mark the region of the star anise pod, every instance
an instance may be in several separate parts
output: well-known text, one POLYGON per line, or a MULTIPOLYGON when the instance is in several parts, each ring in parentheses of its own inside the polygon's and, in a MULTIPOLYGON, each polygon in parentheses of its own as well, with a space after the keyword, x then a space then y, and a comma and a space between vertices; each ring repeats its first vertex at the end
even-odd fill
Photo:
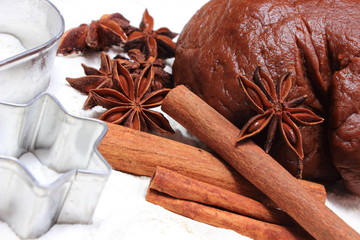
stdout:
POLYGON ((131 25, 130 26, 130 21, 125 18, 122 14, 118 13, 114 13, 112 14, 105 14, 101 16, 100 20, 104 20, 106 19, 111 20, 115 22, 123 29, 127 36, 128 35, 132 33, 132 32, 136 30, 136 28, 131 25))
MULTIPOLYGON (((113 88, 113 75, 117 75, 117 71, 114 72, 114 62, 105 52, 101 52, 100 56, 101 62, 100 69, 96 69, 92 67, 88 66, 84 64, 81 64, 84 70, 85 76, 78 78, 66 78, 67 81, 72 87, 85 94, 89 94, 91 90, 95 89, 106 88, 113 88)), ((90 109, 96 105, 91 96, 89 96, 85 102, 83 106, 84 109, 90 109)))
POLYGON ((116 63, 119 74, 114 80, 114 89, 106 88, 92 90, 90 94, 92 95, 97 104, 107 109, 99 118, 102 120, 117 124, 121 124, 137 130, 147 131, 151 130, 163 133, 174 133, 174 132, 166 118, 161 113, 148 109, 161 105, 163 99, 169 91, 169 89, 163 89, 151 92, 150 87, 154 77, 153 67, 151 65, 145 68, 141 73, 137 81, 134 81, 129 71, 124 68, 119 62, 116 63))
POLYGON ((101 52, 100 57, 101 62, 99 70, 94 68, 86 65, 85 64, 81 64, 84 70, 85 76, 77 78, 73 78, 67 77, 66 79, 69 84, 74 88, 78 90, 83 93, 88 94, 92 89, 103 88, 111 88, 113 83, 112 82, 112 75, 114 60, 111 59, 105 52, 101 52))
POLYGON ((172 32, 167 28, 164 27, 157 30, 153 30, 154 24, 154 19, 149 14, 146 8, 143 17, 138 30, 136 30, 129 35, 126 43, 124 47, 125 51, 127 51, 134 48, 139 49, 148 57, 151 56, 155 58, 167 58, 174 57, 176 44, 171 40, 177 36, 177 34, 172 32))
POLYGON ((258 114, 250 119, 242 128, 238 137, 237 141, 243 140, 258 134, 268 126, 268 132, 265 144, 265 151, 269 153, 277 128, 278 128, 286 143, 290 148, 298 157, 298 161, 302 161, 304 157, 302 142, 302 136, 297 124, 302 125, 314 125, 319 124, 325 120, 314 114, 311 110, 303 108, 297 107, 307 99, 306 95, 289 101, 286 99, 292 87, 292 81, 291 74, 287 73, 280 77, 276 85, 270 77, 258 67, 255 72, 253 77, 253 81, 248 80, 245 76, 239 75, 238 79, 241 86, 247 97, 253 104, 258 114))
POLYGON ((120 14, 118 13, 113 14, 107 14, 102 16, 99 20, 93 21, 90 25, 86 24, 82 24, 78 27, 73 28, 66 31, 63 35, 60 41, 57 53, 59 54, 68 55, 74 53, 82 53, 92 51, 100 51, 105 50, 114 45, 119 45, 127 40, 127 36, 126 33, 130 33, 135 29, 129 25, 129 21, 120 14))
POLYGON ((89 29, 86 40, 87 45, 92 49, 96 51, 102 51, 114 45, 119 45, 126 42, 127 36, 125 32, 119 24, 119 20, 117 21, 113 19, 121 19, 122 18, 127 21, 127 20, 120 15, 120 16, 112 14, 113 15, 103 15, 100 20, 94 21, 90 24, 89 29))
POLYGON ((119 55, 114 58, 123 66, 133 75, 134 79, 138 77, 143 69, 150 65, 154 66, 153 67, 154 75, 154 80, 152 81, 151 88, 153 90, 158 90, 164 88, 173 88, 173 83, 171 74, 164 70, 165 66, 165 61, 162 59, 152 57, 146 58, 144 54, 138 49, 130 49, 128 53, 129 59, 119 55))
POLYGON ((65 56, 68 55, 75 53, 81 53, 86 52, 90 49, 87 44, 86 42, 87 34, 89 29, 89 25, 87 24, 81 24, 80 26, 67 30, 62 36, 59 42, 59 46, 57 50, 57 54, 61 54, 65 56))

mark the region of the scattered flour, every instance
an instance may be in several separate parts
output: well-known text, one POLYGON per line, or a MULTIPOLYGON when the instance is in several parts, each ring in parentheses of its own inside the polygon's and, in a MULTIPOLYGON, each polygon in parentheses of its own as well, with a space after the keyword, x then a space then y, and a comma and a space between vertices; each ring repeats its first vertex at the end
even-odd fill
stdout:
POLYGON ((19 159, 27 168, 38 182, 43 185, 48 185, 52 183, 57 180, 61 175, 62 177, 62 173, 58 173, 55 171, 41 164, 41 163, 32 152, 28 152, 24 154, 19 158, 19 159))
POLYGON ((4 60, 8 58, 16 55, 22 52, 26 51, 26 50, 19 40, 15 37, 12 35, 4 33, 0 33, 0 61, 4 60))

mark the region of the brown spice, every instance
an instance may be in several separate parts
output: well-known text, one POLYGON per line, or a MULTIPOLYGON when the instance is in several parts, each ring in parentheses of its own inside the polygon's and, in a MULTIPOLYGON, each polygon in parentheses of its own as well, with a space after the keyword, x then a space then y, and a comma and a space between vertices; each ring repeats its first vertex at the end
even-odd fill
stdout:
POLYGON ((78 27, 73 28, 66 31, 61 38, 57 52, 57 54, 68 55, 75 53, 84 53, 92 51, 102 51, 107 49, 114 45, 119 45, 126 42, 127 38, 127 33, 131 33, 134 29, 129 25, 129 21, 119 13, 112 14, 106 14, 102 16, 99 20, 92 21, 90 25, 86 24, 82 24, 78 27))
POLYGON ((101 52, 100 56, 101 60, 101 66, 99 70, 82 64, 86 76, 78 78, 65 78, 71 86, 83 93, 89 94, 83 106, 84 109, 90 109, 98 105, 108 109, 99 118, 102 120, 127 126, 138 130, 147 131, 155 131, 163 133, 172 133, 174 132, 166 118, 161 113, 148 109, 159 106, 170 89, 165 88, 161 88, 157 90, 149 89, 155 79, 154 64, 150 62, 145 62, 144 66, 141 70, 137 68, 136 74, 132 74, 123 66, 122 61, 112 60, 106 53, 101 52))
POLYGON ((150 65, 154 66, 153 67, 154 75, 154 79, 151 85, 151 89, 154 91, 164 88, 173 88, 172 75, 166 71, 164 69, 166 65, 164 60, 159 58, 155 59, 154 57, 150 57, 146 59, 146 56, 138 49, 130 49, 127 53, 130 59, 119 55, 113 57, 132 74, 134 79, 138 78, 138 77, 143 69, 150 65))
POLYGON ((99 105, 107 109, 99 118, 101 120, 126 126, 137 130, 148 131, 152 130, 163 133, 174 133, 174 132, 166 118, 161 113, 148 109, 161 105, 163 99, 169 91, 169 89, 163 89, 151 92, 149 92, 149 89, 154 77, 153 67, 151 65, 147 67, 141 72, 139 77, 136 82, 131 75, 120 63, 116 62, 115 66, 119 75, 113 75, 114 83, 114 88, 109 88, 95 89, 90 92, 89 96, 93 98, 97 105, 99 105))
POLYGON ((308 96, 302 96, 296 99, 289 101, 286 99, 291 89, 292 83, 291 73, 284 74, 275 85, 274 81, 259 67, 255 71, 253 78, 253 82, 248 80, 245 76, 239 75, 238 80, 244 92, 255 108, 258 114, 251 118, 242 128, 237 139, 238 142, 251 137, 261 132, 268 126, 268 132, 265 147, 265 152, 268 153, 274 140, 277 128, 281 134, 289 148, 297 154, 299 163, 297 176, 301 179, 302 171, 302 161, 304 157, 302 142, 302 137, 299 129, 296 124, 307 125, 314 125, 322 123, 324 119, 315 115, 312 111, 304 108, 295 108, 305 101, 308 96))
POLYGON ((161 28, 157 30, 153 30, 154 26, 154 19, 150 15, 146 9, 143 15, 143 17, 138 30, 136 30, 129 35, 126 43, 124 47, 125 51, 136 48, 141 50, 147 57, 161 58, 165 58, 174 57, 176 44, 171 40, 177 36, 177 34, 172 32, 167 28, 161 28))
POLYGON ((66 79, 69 84, 74 88, 83 93, 88 94, 92 89, 105 88, 111 88, 113 84, 112 76, 113 74, 113 66, 114 62, 105 52, 101 52, 100 57, 101 61, 101 65, 99 69, 96 69, 92 67, 82 64, 83 69, 86 76, 78 78, 73 78, 67 77, 66 79))
POLYGON ((124 31, 115 21, 108 19, 101 19, 96 21, 92 21, 89 27, 89 30, 87 35, 86 42, 89 47, 90 48, 95 51, 101 51, 106 50, 110 47, 114 45, 119 45, 127 41, 127 36, 124 31))
MULTIPOLYGON (((108 88, 112 88, 114 84, 113 76, 117 76, 119 74, 114 67, 115 63, 105 52, 101 52, 100 57, 101 61, 101 65, 99 70, 88 66, 82 63, 82 66, 86 75, 82 77, 78 78, 66 78, 67 82, 74 88, 83 93, 89 94, 91 90, 95 89, 108 88)), ((96 104, 92 96, 89 96, 83 105, 83 109, 90 109, 97 105, 96 104)))
POLYGON ((234 193, 222 188, 182 175, 174 171, 161 167, 157 167, 149 186, 150 189, 169 195, 175 198, 192 201, 211 206, 263 221, 284 226, 288 226, 299 227, 286 213, 278 209, 266 206, 252 199, 239 194, 234 193))
MULTIPOLYGON (((269 204, 269 198, 257 189, 234 169, 221 159, 202 149, 169 139, 144 132, 137 131, 123 126, 107 123, 108 127, 108 131, 99 146, 99 150, 113 168, 120 171, 142 176, 153 176, 157 166, 161 166, 197 180, 208 183, 251 198, 265 204, 269 204)), ((309 192, 321 202, 325 204, 326 194, 324 186, 313 182, 297 179, 298 183, 305 187, 309 192)))
POLYGON ((57 54, 61 54, 65 56, 68 55, 75 53, 81 53, 86 52, 90 49, 89 48, 86 42, 87 34, 89 29, 89 25, 85 24, 81 24, 79 27, 73 28, 66 31, 65 32, 61 38, 59 42, 59 46, 57 52, 57 54))
POLYGON ((217 112, 206 103, 193 93, 183 86, 179 86, 171 90, 163 102, 162 109, 206 144, 221 156, 241 174, 272 199, 279 207, 285 211, 303 227, 307 231, 314 237, 319 240, 360 239, 360 235, 329 209, 308 193, 303 187, 299 185, 295 178, 270 156, 264 152, 261 148, 251 141, 245 141, 235 147, 237 136, 239 130, 224 117, 217 112))
POLYGON ((186 200, 174 198, 170 196, 154 190, 149 189, 146 194, 146 200, 150 202, 161 206, 171 211, 186 217, 218 227, 234 230, 239 233, 257 240, 309 240, 313 238, 305 233, 297 231, 291 228, 281 226, 257 220, 244 216, 205 205, 186 200))

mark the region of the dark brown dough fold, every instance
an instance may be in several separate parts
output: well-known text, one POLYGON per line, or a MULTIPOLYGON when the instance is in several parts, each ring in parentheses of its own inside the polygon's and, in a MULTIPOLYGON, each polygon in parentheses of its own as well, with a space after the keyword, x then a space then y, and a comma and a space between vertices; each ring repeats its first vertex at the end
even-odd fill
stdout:
MULTIPOLYGON (((290 0, 272 1, 259 0, 255 1, 237 0, 212 0, 197 12, 185 27, 178 40, 173 72, 176 84, 184 84, 201 97, 238 127, 242 127, 255 113, 250 103, 242 91, 236 78, 239 73, 251 78, 257 66, 261 66, 273 79, 277 79, 287 71, 293 72, 293 87, 288 97, 290 99, 307 94, 308 98, 302 106, 311 110, 327 120, 321 125, 308 127, 299 127, 303 137, 304 154, 305 152, 303 178, 322 181, 333 181, 339 178, 334 163, 350 190, 360 193, 360 114, 360 84, 359 65, 360 47, 360 5, 357 0, 317 1, 313 0, 301 1, 290 0)), ((296 170, 296 155, 286 147, 282 139, 278 138, 270 153, 294 175, 296 170)), ((263 140, 261 135, 257 140, 261 145, 263 140)))
POLYGON ((331 151, 333 161, 343 178, 348 189, 360 195, 360 93, 360 58, 353 58, 348 66, 340 71, 336 72, 333 77, 333 87, 330 102, 330 129, 331 137, 331 151))

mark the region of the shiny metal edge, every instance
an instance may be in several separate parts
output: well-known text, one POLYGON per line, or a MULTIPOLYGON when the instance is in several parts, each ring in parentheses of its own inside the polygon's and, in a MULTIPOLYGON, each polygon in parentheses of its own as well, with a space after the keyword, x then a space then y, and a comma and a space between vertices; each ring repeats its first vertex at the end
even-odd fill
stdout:
POLYGON ((93 151, 99 158, 105 167, 107 171, 93 171, 82 169, 73 169, 64 173, 60 177, 50 184, 45 185, 40 183, 36 178, 27 168, 27 167, 16 158, 2 155, 0 155, 0 160, 5 159, 10 160, 16 162, 19 166, 21 168, 26 172, 29 177, 28 182, 41 189, 50 190, 56 188, 65 182, 74 175, 78 172, 88 174, 96 175, 101 176, 105 176, 105 177, 110 175, 112 169, 110 165, 100 153, 97 148, 100 142, 104 137, 108 129, 107 125, 102 121, 95 119, 83 117, 76 116, 70 113, 64 108, 56 97, 49 93, 41 93, 29 102, 24 104, 20 104, 4 102, 0 102, 0 104, 9 106, 16 107, 26 108, 34 104, 42 98, 48 97, 57 104, 64 113, 69 116, 78 119, 85 121, 89 121, 96 122, 103 127, 103 129, 92 147, 93 151))
POLYGON ((45 49, 49 48, 57 42, 58 40, 63 34, 65 30, 65 22, 63 17, 61 13, 58 9, 53 3, 48 0, 42 0, 51 6, 58 14, 59 17, 61 21, 62 22, 61 27, 56 35, 52 38, 43 44, 40 45, 36 47, 10 57, 0 61, 0 68, 4 66, 18 61, 29 57, 41 52, 45 49))

